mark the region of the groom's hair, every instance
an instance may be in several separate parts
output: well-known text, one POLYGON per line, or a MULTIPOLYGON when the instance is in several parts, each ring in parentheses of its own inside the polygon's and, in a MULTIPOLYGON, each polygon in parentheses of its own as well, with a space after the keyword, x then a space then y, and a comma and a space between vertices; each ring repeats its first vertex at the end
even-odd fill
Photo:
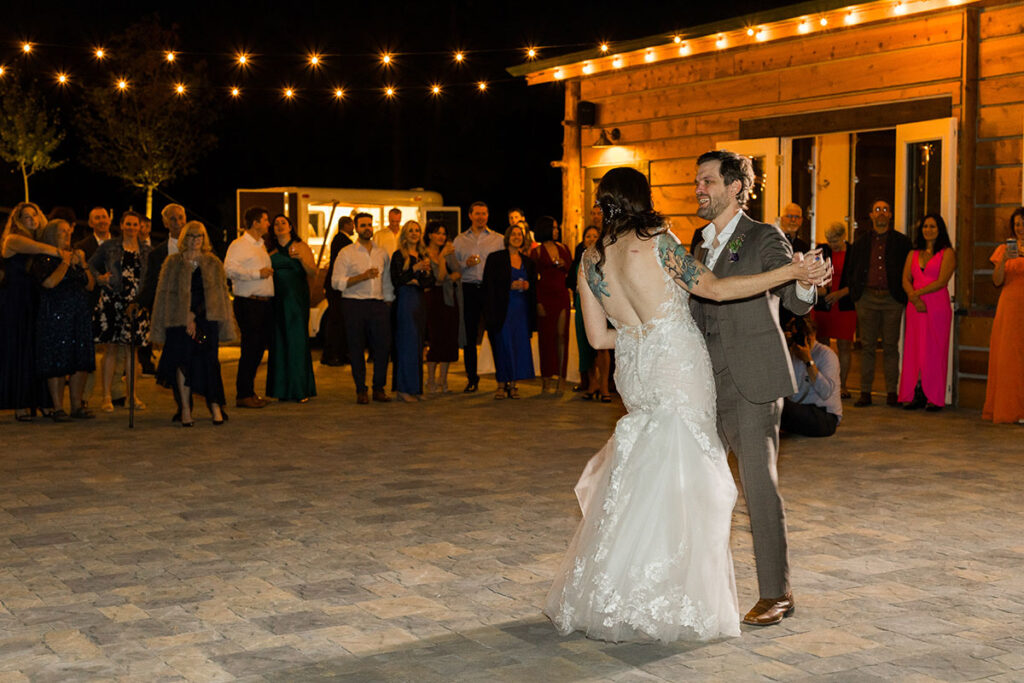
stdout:
POLYGON ((714 150, 702 154, 697 161, 697 166, 710 161, 720 161, 720 172, 727 187, 736 181, 741 181, 741 188, 737 196, 737 200, 741 208, 746 208, 749 199, 749 195, 755 181, 755 176, 750 158, 727 150, 714 150))

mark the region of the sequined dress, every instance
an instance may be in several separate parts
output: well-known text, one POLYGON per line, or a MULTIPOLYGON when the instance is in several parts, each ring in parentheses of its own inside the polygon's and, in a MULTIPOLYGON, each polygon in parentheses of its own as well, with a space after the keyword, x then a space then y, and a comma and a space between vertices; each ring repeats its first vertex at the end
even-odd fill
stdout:
POLYGON ((546 601, 545 612, 562 635, 580 629, 589 637, 612 641, 659 640, 704 640, 739 635, 739 616, 729 538, 737 490, 716 428, 715 391, 711 363, 702 337, 689 312, 687 293, 665 276, 665 295, 657 315, 642 325, 627 326, 609 318, 617 330, 615 382, 629 412, 617 424, 612 438, 588 463, 575 489, 584 514, 546 601))
MULTIPOLYGON (((47 378, 68 375, 81 371, 91 372, 95 370, 95 352, 93 338, 91 301, 87 290, 88 278, 82 266, 75 265, 70 267, 61 281, 51 288, 40 287, 39 306, 36 321, 36 372, 41 377, 47 378)), ((60 259, 49 257, 38 257, 33 267, 33 273, 40 283, 49 277, 60 264, 60 259)))

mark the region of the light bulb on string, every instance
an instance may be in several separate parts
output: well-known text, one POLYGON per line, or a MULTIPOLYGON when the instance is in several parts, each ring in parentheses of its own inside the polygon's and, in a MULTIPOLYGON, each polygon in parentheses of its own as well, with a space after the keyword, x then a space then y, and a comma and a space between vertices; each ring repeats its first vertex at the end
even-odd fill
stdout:
POLYGON ((236 55, 236 62, 239 66, 244 67, 248 65, 250 60, 250 56, 247 53, 241 52, 236 55))
POLYGON ((391 99, 395 97, 397 92, 395 86, 386 86, 384 89, 384 94, 386 98, 391 99))
POLYGON ((463 63, 465 59, 465 53, 461 51, 457 51, 454 55, 454 61, 457 63, 463 63))
POLYGON ((57 72, 56 76, 56 80, 59 85, 63 86, 68 84, 69 80, 68 75, 64 72, 57 72))
POLYGON ((129 83, 127 79, 121 76, 116 82, 116 87, 119 91, 123 92, 128 89, 129 83))
POLYGON ((391 53, 383 53, 381 56, 381 63, 386 67, 392 65, 393 59, 391 53))
POLYGON ((609 51, 610 47, 608 43, 604 42, 599 45, 599 49, 602 53, 606 53, 609 51))
POLYGON ((101 47, 96 47, 93 52, 94 57, 98 60, 103 60, 107 55, 106 50, 101 47))
POLYGON ((336 87, 334 91, 334 95, 335 99, 340 100, 344 99, 345 95, 344 89, 340 87, 336 87))
POLYGON ((6 72, 6 67, 2 65, 0 65, 0 78, 4 77, 4 76, 6 72))
POLYGON ((675 35, 673 38, 673 42, 678 45, 678 44, 682 43, 682 37, 679 35, 675 35))
POLYGON ((176 53, 172 51, 167 51, 165 54, 165 58, 168 63, 173 63, 176 59, 176 53))
POLYGON ((442 95, 442 89, 440 85, 435 83, 431 86, 430 90, 432 95, 437 96, 442 95))
POLYGON ((319 67, 322 63, 320 55, 316 53, 311 53, 308 59, 309 65, 314 69, 319 67))
POLYGON ((821 17, 819 21, 820 26, 824 27, 828 25, 828 19, 825 17, 821 17))
POLYGON ((286 86, 283 90, 282 94, 286 100, 290 100, 294 98, 296 93, 294 88, 290 86, 286 86))
POLYGON ((235 86, 230 89, 230 94, 233 98, 237 98, 241 95, 241 91, 239 87, 235 86))
POLYGON ((479 81, 477 85, 479 91, 484 92, 488 89, 488 83, 485 81, 479 81))
POLYGON ((186 86, 182 83, 178 83, 174 85, 174 90, 177 95, 182 96, 186 94, 187 90, 186 86))
POLYGON ((32 43, 26 41, 21 44, 21 49, 24 54, 30 54, 33 50, 34 47, 32 43))
POLYGON ((531 46, 526 48, 526 55, 528 59, 533 60, 538 56, 538 52, 536 48, 531 46))

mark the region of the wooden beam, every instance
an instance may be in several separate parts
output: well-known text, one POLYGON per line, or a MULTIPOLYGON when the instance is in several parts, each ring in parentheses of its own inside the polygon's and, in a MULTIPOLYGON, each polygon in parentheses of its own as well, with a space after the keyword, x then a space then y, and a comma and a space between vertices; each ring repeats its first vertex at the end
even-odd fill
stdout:
POLYGON ((741 119, 739 123, 739 139, 753 139, 771 137, 796 137, 826 133, 894 127, 899 124, 950 117, 952 113, 952 97, 942 97, 899 102, 870 106, 828 110, 802 114, 754 119, 741 119))
POLYGON ((577 110, 580 99, 581 85, 578 78, 565 83, 565 116, 563 122, 563 156, 560 161, 552 162, 552 165, 561 169, 563 193, 562 241, 572 248, 581 240, 583 226, 583 173, 581 159, 581 128, 577 118, 577 110))

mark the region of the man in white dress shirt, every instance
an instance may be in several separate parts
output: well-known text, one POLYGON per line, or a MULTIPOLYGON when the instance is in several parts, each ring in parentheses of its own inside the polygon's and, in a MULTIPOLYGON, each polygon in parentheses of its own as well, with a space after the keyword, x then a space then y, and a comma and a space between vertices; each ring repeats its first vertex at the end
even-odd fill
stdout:
POLYGON ((383 227, 374 233, 373 238, 374 245, 380 247, 389 258, 391 257, 398 248, 398 237, 401 227, 402 212, 399 208, 395 207, 388 212, 388 225, 383 227))
POLYGON ((463 349, 464 361, 467 379, 466 394, 478 391, 479 377, 477 370, 477 347, 482 337, 482 313, 483 303, 482 282, 484 267, 488 255, 505 247, 503 234, 488 229, 489 210, 487 204, 479 200, 470 205, 469 216, 471 223, 470 229, 462 232, 453 241, 453 247, 460 267, 464 301, 463 310, 466 339, 463 349))
POLYGON ((373 361, 372 395, 373 401, 388 402, 390 398, 385 391, 389 350, 391 346, 390 302, 395 299, 390 274, 390 254, 375 244, 371 214, 358 212, 355 217, 357 241, 340 250, 331 275, 331 283, 341 294, 343 311, 351 369, 357 393, 357 404, 368 404, 370 399, 366 384, 366 348, 368 340, 373 361))
POLYGON ((262 408, 268 403, 255 392, 255 376, 264 354, 268 348, 273 315, 272 302, 274 291, 272 263, 263 240, 269 226, 268 211, 262 207, 252 207, 244 213, 245 230, 228 248, 224 264, 228 278, 232 280, 234 299, 233 308, 241 335, 241 348, 236 381, 236 406, 244 408, 262 408))

